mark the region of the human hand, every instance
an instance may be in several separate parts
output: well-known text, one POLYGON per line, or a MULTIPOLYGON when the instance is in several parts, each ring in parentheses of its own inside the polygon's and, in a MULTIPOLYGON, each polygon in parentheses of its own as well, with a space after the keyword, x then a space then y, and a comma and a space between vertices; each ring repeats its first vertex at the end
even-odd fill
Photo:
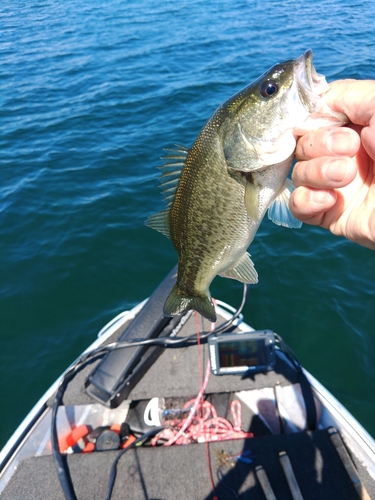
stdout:
POLYGON ((333 234, 343 236, 371 249, 375 249, 375 81, 340 80, 331 83, 330 88, 323 97, 332 110, 346 113, 351 123, 345 127, 327 127, 310 131, 300 137, 297 143, 296 154, 297 162, 293 170, 292 179, 296 187, 290 198, 290 209, 295 217, 308 224, 319 225, 330 230, 333 234))

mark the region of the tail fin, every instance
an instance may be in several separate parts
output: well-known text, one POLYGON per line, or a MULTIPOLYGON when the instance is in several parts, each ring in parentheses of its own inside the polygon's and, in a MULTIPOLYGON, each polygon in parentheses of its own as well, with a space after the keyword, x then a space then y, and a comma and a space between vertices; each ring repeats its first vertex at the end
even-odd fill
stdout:
POLYGON ((210 321, 212 322, 216 322, 216 314, 214 305, 209 295, 203 296, 186 296, 182 295, 178 288, 177 283, 170 293, 165 303, 163 312, 167 316, 175 316, 191 309, 195 310, 210 321))

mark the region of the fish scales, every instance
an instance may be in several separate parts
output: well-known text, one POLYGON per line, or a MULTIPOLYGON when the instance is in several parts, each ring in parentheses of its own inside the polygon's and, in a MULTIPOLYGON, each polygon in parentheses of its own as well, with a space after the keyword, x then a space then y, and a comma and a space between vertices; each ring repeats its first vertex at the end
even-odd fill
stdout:
POLYGON ((238 230, 246 229, 251 221, 247 215, 243 202, 245 189, 243 184, 237 179, 229 174, 220 142, 219 134, 223 113, 219 113, 208 122, 198 137, 187 158, 176 193, 175 198, 171 211, 171 238, 180 256, 178 278, 179 288, 189 295, 198 295, 205 296, 207 287, 207 275, 211 279, 224 269, 226 249, 233 245, 239 245, 238 230), (185 237, 184 231, 188 226, 189 230, 185 237), (190 259, 190 255, 194 255, 196 259, 190 259))
POLYGON ((210 295, 209 286, 215 276, 219 275, 246 283, 257 283, 258 275, 247 251, 267 210, 269 218, 277 224, 289 227, 300 227, 301 223, 292 216, 288 209, 288 201, 293 187, 287 176, 293 161, 296 140, 295 129, 310 129, 317 126, 347 123, 347 117, 328 108, 321 96, 328 86, 323 76, 317 74, 312 64, 312 51, 307 51, 303 56, 274 66, 258 79, 221 105, 204 126, 190 150, 179 145, 166 159, 161 182, 168 208, 150 217, 146 224, 171 238, 178 255, 178 274, 176 283, 164 305, 164 314, 169 315, 180 314, 190 309, 195 309, 212 322, 216 320, 215 308, 210 295))

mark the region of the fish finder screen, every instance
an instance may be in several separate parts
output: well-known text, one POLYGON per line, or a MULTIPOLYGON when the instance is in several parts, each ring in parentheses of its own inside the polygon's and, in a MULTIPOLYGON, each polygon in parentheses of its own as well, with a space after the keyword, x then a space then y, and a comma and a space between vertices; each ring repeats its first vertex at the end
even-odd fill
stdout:
POLYGON ((222 368, 227 368, 241 366, 257 366, 266 364, 264 344, 264 340, 245 340, 238 342, 219 342, 218 345, 220 364, 222 368))

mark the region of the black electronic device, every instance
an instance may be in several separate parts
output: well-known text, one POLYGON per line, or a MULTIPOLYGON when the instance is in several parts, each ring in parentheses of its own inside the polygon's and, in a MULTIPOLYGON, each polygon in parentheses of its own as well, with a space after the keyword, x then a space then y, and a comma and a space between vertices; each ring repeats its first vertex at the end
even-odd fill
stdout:
MULTIPOLYGON (((110 351, 88 376, 85 382, 86 392, 89 396, 103 404, 112 407, 117 407, 129 394, 135 385, 163 351, 161 346, 135 346, 130 348, 110 351)), ((177 329, 182 320, 181 316, 165 317, 163 313, 163 305, 176 281, 177 267, 175 267, 168 275, 154 292, 140 311, 124 331, 118 340, 131 342, 159 337, 160 335, 169 336, 177 329)))
POLYGON ((275 337, 273 332, 268 330, 241 333, 237 332, 210 335, 208 339, 209 352, 211 364, 211 368, 214 375, 243 374, 249 372, 253 373, 269 371, 275 368, 275 337))

